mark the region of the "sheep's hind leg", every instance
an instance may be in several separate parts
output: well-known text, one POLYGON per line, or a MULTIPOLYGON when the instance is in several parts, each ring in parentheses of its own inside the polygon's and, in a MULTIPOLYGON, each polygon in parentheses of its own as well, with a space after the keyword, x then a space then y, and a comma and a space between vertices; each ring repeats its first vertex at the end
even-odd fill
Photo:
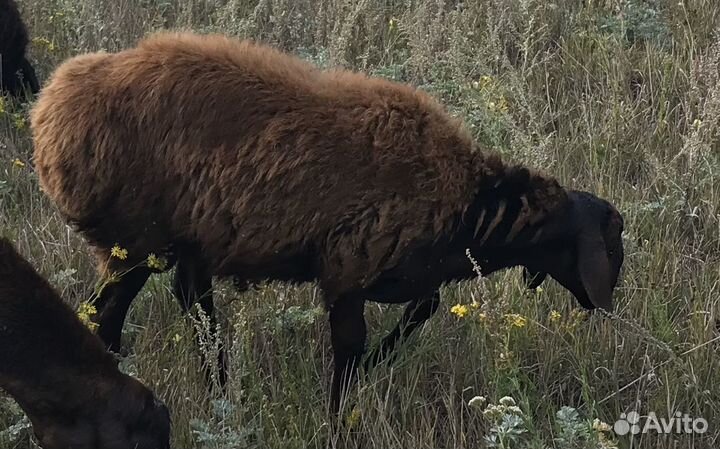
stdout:
POLYGON ((364 300, 355 298, 340 298, 331 305, 330 313, 331 339, 334 357, 334 371, 330 402, 332 412, 337 413, 340 409, 342 395, 346 393, 356 380, 357 372, 365 349, 366 333, 366 325, 364 315, 364 300))
POLYGON ((439 292, 435 292, 431 297, 412 301, 406 308, 403 315, 397 325, 390 334, 383 339, 380 345, 371 352, 365 362, 365 368, 367 372, 387 358, 392 352, 400 339, 405 339, 417 328, 421 325, 435 313, 438 308, 440 300, 439 296, 439 292))
POLYGON ((36 94, 40 90, 40 86, 34 68, 26 58, 23 58, 20 65, 20 69, 23 76, 23 81, 29 88, 32 94, 36 94))
POLYGON ((94 303, 98 311, 95 321, 99 326, 97 331, 98 335, 111 351, 120 353, 122 328, 131 303, 145 284, 151 273, 146 267, 135 267, 124 273, 112 275, 106 281, 94 303))
MULTIPOLYGON (((178 258, 174 281, 174 294, 185 313, 189 312, 195 303, 199 304, 202 311, 209 320, 212 338, 220 338, 213 333, 217 330, 212 288, 212 276, 205 272, 191 256, 178 258)), ((206 376, 209 382, 214 383, 216 380, 219 387, 224 388, 227 381, 227 368, 225 351, 221 345, 217 355, 217 379, 213 375, 213 365, 207 361, 201 347, 201 353, 206 376)), ((198 344, 200 344, 201 335, 198 335, 198 344)))

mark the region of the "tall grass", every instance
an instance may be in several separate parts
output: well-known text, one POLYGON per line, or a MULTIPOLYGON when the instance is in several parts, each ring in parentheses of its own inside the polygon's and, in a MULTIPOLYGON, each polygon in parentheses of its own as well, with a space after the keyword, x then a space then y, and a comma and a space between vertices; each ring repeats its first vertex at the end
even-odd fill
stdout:
MULTIPOLYGON (((43 79, 65 58, 86 51, 123 49, 150 31, 167 28, 220 32, 265 41, 326 66, 342 66, 416 85, 434 94, 466 121, 479 142, 509 158, 543 169, 571 188, 590 190, 613 201, 626 217, 626 263, 616 297, 618 318, 582 315, 569 294, 550 282, 541 291, 525 292, 515 271, 443 289, 441 311, 401 348, 395 365, 378 367, 347 400, 345 427, 336 425, 326 410, 331 358, 320 294, 315 286, 262 285, 243 295, 221 282, 217 283, 223 337, 230 350, 231 382, 226 397, 208 395, 193 338, 194 323, 181 315, 163 275, 151 280, 132 309, 123 337, 131 352, 121 366, 153 387, 172 409, 174 445, 181 448, 314 447, 443 448, 447 447, 578 448, 711 448, 720 443, 720 365, 718 361, 720 266, 720 3, 713 0, 559 0, 552 2, 534 0, 114 0, 20 0, 33 40, 31 54, 43 79), (592 428, 594 418, 611 424, 630 410, 671 418, 677 411, 709 421, 707 433, 618 435, 592 428), (455 304, 467 305, 469 313, 461 318, 448 311, 455 304), (503 396, 511 396, 521 411, 499 404, 503 396)), ((61 220, 39 190, 30 160, 31 142, 24 109, 5 101, 0 113, 0 233, 10 236, 73 305, 90 297, 96 278, 84 244, 61 220)), ((0 449, 31 446, 29 428, 15 404, 0 400, 0 449)), ((396 323, 400 309, 370 304, 367 310, 372 345, 396 323)))

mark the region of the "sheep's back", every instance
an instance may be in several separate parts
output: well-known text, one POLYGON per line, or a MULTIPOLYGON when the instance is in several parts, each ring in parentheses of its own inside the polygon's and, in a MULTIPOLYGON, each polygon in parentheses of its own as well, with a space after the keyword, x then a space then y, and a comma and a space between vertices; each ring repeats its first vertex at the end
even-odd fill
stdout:
POLYGON ((267 48, 215 36, 163 35, 144 41, 137 48, 114 54, 94 54, 73 58, 60 67, 42 93, 32 114, 36 161, 42 186, 66 217, 98 245, 122 244, 139 253, 156 251, 171 240, 186 240, 201 244, 215 271, 232 270, 246 260, 265 262, 280 254, 293 255, 329 244, 328 237, 362 230, 355 240, 373 233, 403 235, 407 241, 445 225, 448 217, 467 204, 474 188, 468 135, 432 99, 408 87, 345 72, 320 72, 300 60, 267 48))

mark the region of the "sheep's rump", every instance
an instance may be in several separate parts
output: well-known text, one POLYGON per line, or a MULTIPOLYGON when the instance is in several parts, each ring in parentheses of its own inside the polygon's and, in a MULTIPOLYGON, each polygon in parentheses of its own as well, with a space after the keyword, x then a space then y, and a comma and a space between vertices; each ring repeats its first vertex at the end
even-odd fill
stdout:
POLYGON ((16 72, 22 68, 25 53, 28 42, 28 36, 27 31, 14 0, 0 0, 0 64, 2 76, 2 88, 13 92, 20 89, 16 72))
POLYGON ((141 258, 177 241, 199 244, 214 274, 230 274, 247 266, 276 260, 279 255, 291 256, 311 253, 328 263, 341 252, 382 264, 394 259, 411 240, 432 239, 468 204, 477 185, 478 160, 466 131, 434 100, 413 88, 344 71, 320 71, 299 59, 262 46, 214 35, 160 34, 140 42, 139 47, 114 54, 97 53, 76 57, 60 66, 40 96, 32 114, 36 165, 43 190, 54 200, 62 214, 98 248, 106 250, 116 243, 128 248, 131 257, 141 258))
POLYGON ((4 60, 13 61, 18 61, 23 58, 28 41, 27 31, 23 23, 19 12, 14 0, 0 0, 0 53, 4 60))

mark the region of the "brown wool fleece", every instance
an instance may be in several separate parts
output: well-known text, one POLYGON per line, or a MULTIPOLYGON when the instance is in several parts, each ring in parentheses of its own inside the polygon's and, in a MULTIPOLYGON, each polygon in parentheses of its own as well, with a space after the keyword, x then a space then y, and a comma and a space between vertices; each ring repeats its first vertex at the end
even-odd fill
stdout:
POLYGON ((342 70, 322 71, 299 59, 264 46, 216 35, 164 33, 145 39, 135 48, 114 54, 96 53, 72 58, 59 67, 38 100, 31 117, 35 143, 35 161, 43 190, 51 197, 67 220, 75 224, 97 251, 100 262, 108 261, 109 250, 116 242, 130 251, 124 264, 128 267, 181 241, 198 247, 209 272, 218 275, 257 273, 259 277, 283 277, 276 272, 301 260, 311 261, 311 277, 318 278, 331 296, 371 283, 382 272, 393 267, 410 247, 451 233, 474 199, 503 183, 510 193, 528 196, 528 209, 523 212, 532 223, 565 200, 565 191, 554 181, 522 168, 507 166, 496 156, 477 151, 466 128, 429 95, 412 87, 342 70))

